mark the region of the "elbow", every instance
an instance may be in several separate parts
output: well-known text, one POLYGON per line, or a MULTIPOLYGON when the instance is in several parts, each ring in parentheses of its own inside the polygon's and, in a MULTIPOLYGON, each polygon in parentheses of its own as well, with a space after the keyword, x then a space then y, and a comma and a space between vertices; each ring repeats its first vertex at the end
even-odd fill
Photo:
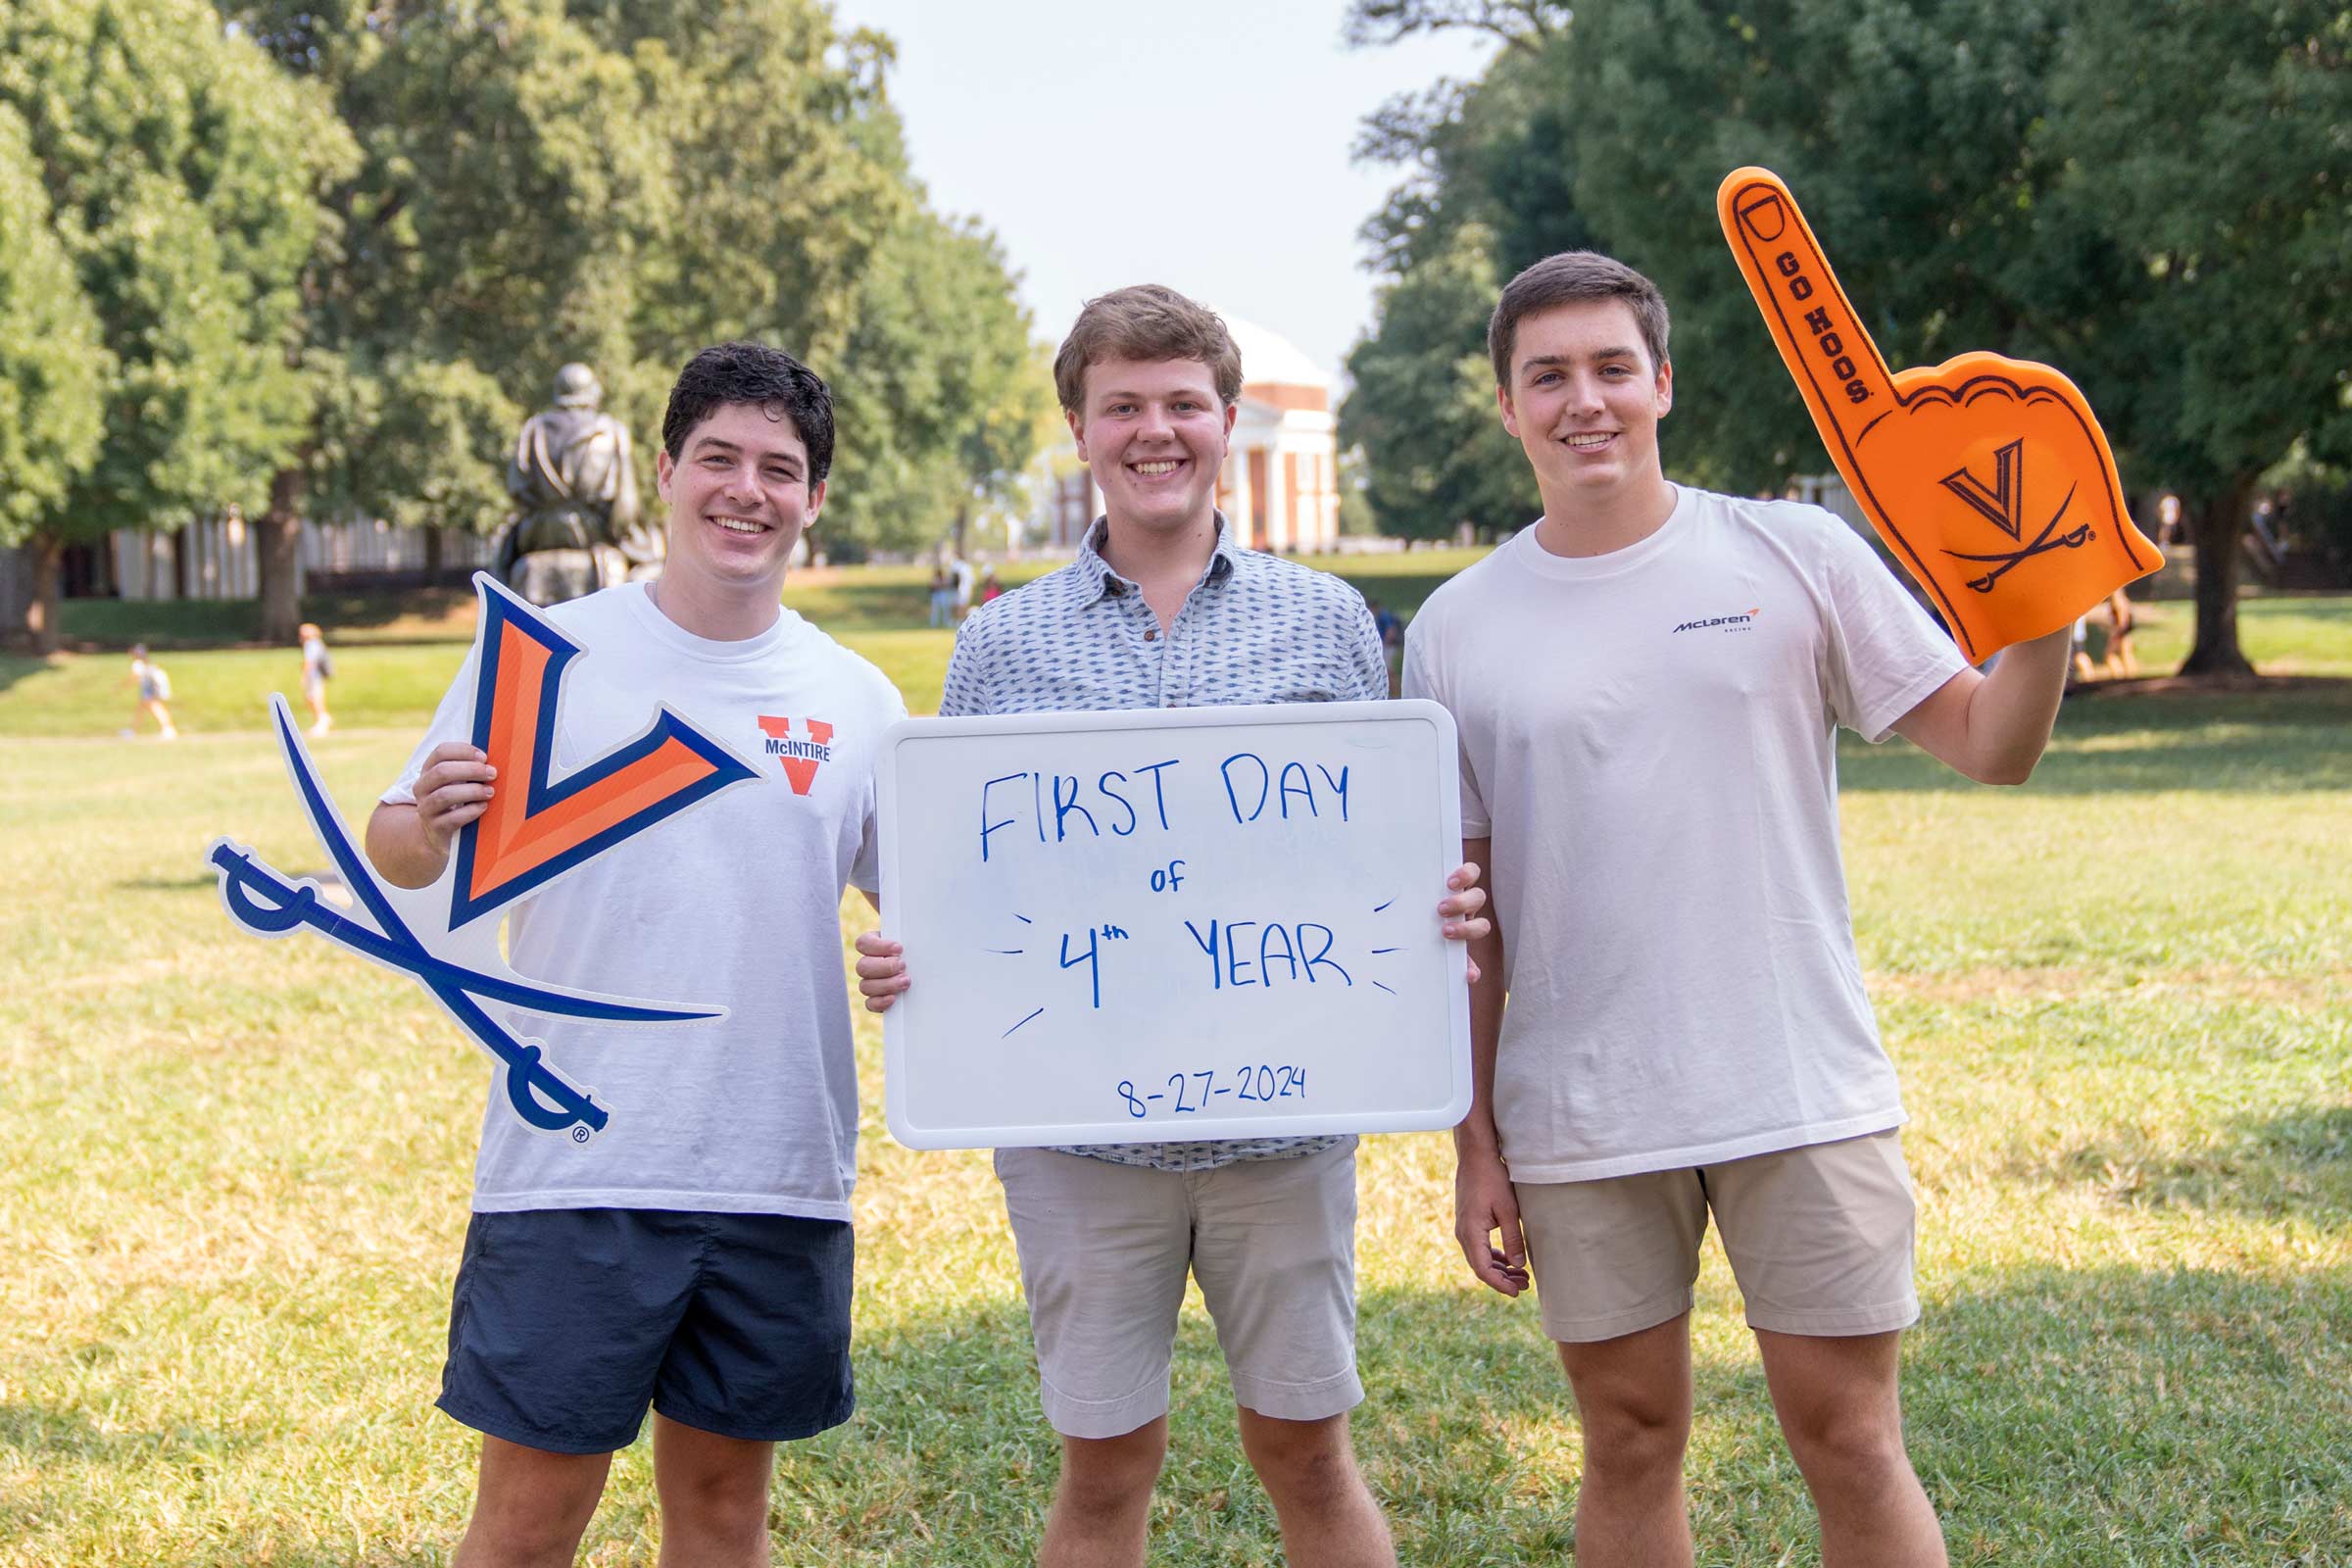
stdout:
POLYGON ((1976 782, 1996 787, 2016 787, 2028 783, 2039 760, 2039 752, 2029 755, 1989 760, 1969 774, 1976 782))

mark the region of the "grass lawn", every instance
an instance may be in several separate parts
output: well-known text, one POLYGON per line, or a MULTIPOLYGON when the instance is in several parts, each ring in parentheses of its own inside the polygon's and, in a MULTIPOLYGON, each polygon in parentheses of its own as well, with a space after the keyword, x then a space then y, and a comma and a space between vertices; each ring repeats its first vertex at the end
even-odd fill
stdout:
MULTIPOLYGON (((112 737, 134 722, 127 658, 115 650, 147 639, 173 681, 173 718, 183 733, 261 730, 270 692, 299 690, 300 653, 235 644, 252 613, 250 605, 70 602, 63 626, 70 640, 109 651, 66 653, 44 660, 0 653, 0 737, 112 737)), ((388 599, 312 600, 305 609, 326 625, 338 667, 329 699, 339 726, 421 731, 464 657, 473 625, 472 601, 465 594, 443 591, 388 599)), ((787 583, 785 603, 877 664, 901 689, 914 713, 937 710, 954 634, 927 628, 927 567, 865 567, 799 574, 787 583)), ((2352 596, 2249 599, 2240 607, 2244 647, 2266 674, 2352 676, 2352 596)), ((1407 618, 1438 586, 1483 552, 1446 550, 1317 560, 1407 618)), ((2188 648, 2193 614, 2185 602, 2141 604, 2135 647, 2146 674, 2176 669, 2188 648)), ((1026 562, 1004 572, 1008 587, 1025 582, 1049 565, 1026 562)))
MULTIPOLYGON (((2023 791, 1968 787, 1898 743, 1845 750, 1843 824, 1863 958, 1911 1108, 1925 1320, 1905 1344, 1911 1450, 1960 1563, 2106 1567, 2352 1563, 2352 695, 2322 687, 2230 698, 2189 695, 2069 702, 2052 754, 2023 791)), ((441 1564, 465 1519, 474 1446, 432 1408, 486 1068, 417 988, 303 936, 266 945, 230 927, 199 857, 212 834, 235 833, 290 871, 321 862, 259 726, 259 694, 296 672, 290 653, 190 650, 172 657, 185 739, 119 744, 117 654, 0 670, 0 1568, 441 1564)), ((880 1127, 879 1032, 859 1021, 867 1115, 858 1200, 858 1417, 780 1459, 772 1519, 778 1563, 963 1567, 1027 1561, 1058 1461, 1041 1417, 1010 1239, 984 1153, 910 1153, 880 1127)), ((1451 1246, 1448 1146, 1427 1135, 1367 1139, 1361 1169, 1361 1455, 1408 1563, 1467 1567, 1565 1560, 1578 1472, 1576 1420, 1532 1307, 1476 1288, 1451 1246)), ((1776 1433, 1727 1267, 1710 1242, 1694 1323, 1697 1415, 1689 1472, 1701 1564, 1817 1563, 1803 1490, 1776 1433)), ((1240 1453, 1214 1341, 1195 1297, 1180 1332, 1172 1457, 1154 1507, 1154 1562, 1219 1566, 1280 1562, 1272 1517, 1240 1453)), ((338 705, 352 728, 320 749, 329 785, 354 813, 396 768, 464 647, 402 633, 338 641, 338 705)), ((903 679, 918 711, 935 699, 949 637, 921 629, 920 577, 866 573, 796 589, 793 600, 903 679)), ((2248 650, 2277 672, 2352 675, 2352 600, 2268 600, 2245 606, 2248 650)), ((583 1556, 604 1568, 655 1560, 649 1453, 624 1453, 583 1556)), ((1426 594, 1438 557, 1363 561, 1402 607, 1426 594)), ((2185 640, 2186 607, 2152 607, 2141 654, 2161 669, 2185 640)))

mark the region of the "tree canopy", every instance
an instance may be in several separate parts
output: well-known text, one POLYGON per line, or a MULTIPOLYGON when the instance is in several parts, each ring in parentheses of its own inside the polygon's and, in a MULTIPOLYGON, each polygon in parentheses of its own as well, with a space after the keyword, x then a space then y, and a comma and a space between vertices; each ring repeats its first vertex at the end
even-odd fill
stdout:
MULTIPOLYGON (((1824 466, 1817 440, 1719 237, 1712 197, 1721 175, 1745 163, 1774 168, 1795 190, 1883 352, 1896 368, 1982 348, 2057 365, 2082 386, 2116 445, 2128 484, 2180 489, 2200 517, 2198 668, 2240 668, 2232 612, 2236 537, 2255 476, 2298 442, 2335 453, 2347 442, 2345 255, 2352 254, 2352 163, 2345 65, 2352 8, 2314 0, 2186 8, 2148 0, 1590 0, 1574 9, 1439 0, 1357 0, 1351 34, 1374 40, 1421 25, 1481 25, 1511 38, 1481 79, 1389 107, 1367 126, 1358 151, 1403 167, 1407 177, 1365 234, 1376 263, 1396 280, 1358 363, 1423 358, 1425 382, 1475 349, 1467 307, 1456 339, 1433 343, 1412 280, 1459 277, 1461 246, 1485 238, 1497 280, 1553 251, 1582 245, 1615 254, 1656 279, 1673 307, 1678 406, 1661 435, 1668 468, 1695 482, 1752 491, 1824 466)), ((1418 533, 1441 499, 1426 478, 1427 457, 1366 417, 1388 386, 1358 381, 1372 494, 1387 525, 1418 533)))
POLYGON ((840 31, 821 0, 485 0, 466 6, 400 0, 13 0, 0 10, 0 108, 22 122, 24 157, 0 127, 0 185, 36 172, 41 203, 9 201, 0 280, 69 264, 78 289, 0 293, 0 387, 57 375, 74 298, 104 327, 99 440, 61 389, 28 425, 0 393, 0 456, 23 454, 54 539, 178 522, 235 502, 258 515, 265 637, 291 632, 294 537, 303 518, 368 517, 489 531, 507 515, 499 466, 515 428, 569 360, 594 367, 613 412, 651 448, 676 368, 700 346, 752 336, 794 352, 840 387, 843 407, 832 531, 901 547, 937 537, 1004 487, 1033 456, 1042 387, 1031 385, 1029 328, 1000 248, 983 228, 937 213, 911 175, 886 87, 893 46, 878 34, 840 31))
MULTIPOLYGON (((245 40, 228 35, 201 0, 17 0, 0 11, 0 97, 40 178, 50 235, 72 270, 56 310, 73 345, 74 293, 100 329, 103 352, 82 357, 98 377, 103 438, 84 464, 64 462, 24 489, 53 496, 16 525, 32 538, 46 601, 64 543, 124 526, 176 525, 193 513, 260 498, 262 480, 298 439, 311 395, 297 358, 301 275, 328 223, 309 195, 317 180, 349 158, 350 143, 323 105, 245 40)), ((11 266, 39 266, 44 246, 11 247, 11 266)), ((53 636, 53 620, 43 610, 41 635, 53 636)))
POLYGON ((101 399, 106 360, 94 312, 75 275, 72 258, 50 226, 49 204, 25 125, 15 110, 0 105, 0 471, 10 476, 0 493, 0 544, 17 544, 50 521, 96 454, 101 434, 101 399))

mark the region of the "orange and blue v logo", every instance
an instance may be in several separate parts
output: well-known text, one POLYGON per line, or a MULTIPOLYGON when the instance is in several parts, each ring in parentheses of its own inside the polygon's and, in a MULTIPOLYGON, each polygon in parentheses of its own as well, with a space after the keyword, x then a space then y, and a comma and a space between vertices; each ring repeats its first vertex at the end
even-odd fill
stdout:
POLYGON ((646 734, 559 781, 552 777, 556 723, 564 672, 581 648, 486 575, 476 575, 483 620, 471 740, 496 767, 499 786, 484 813, 460 831, 449 925, 452 931, 512 902, 655 824, 732 785, 758 777, 755 770, 664 708, 646 734))

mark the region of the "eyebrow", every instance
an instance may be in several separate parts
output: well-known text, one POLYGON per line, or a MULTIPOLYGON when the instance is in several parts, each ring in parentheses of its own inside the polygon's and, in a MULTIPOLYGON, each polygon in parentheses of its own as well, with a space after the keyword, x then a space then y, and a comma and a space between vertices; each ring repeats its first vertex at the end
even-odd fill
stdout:
MULTIPOLYGON (((1097 399, 1104 402, 1117 401, 1146 401, 1146 395, 1140 392, 1120 389, 1105 389, 1096 394, 1097 399)), ((1195 401, 1208 401, 1215 398, 1215 392, 1189 388, 1180 388, 1163 395, 1168 399, 1189 398, 1195 401)))
MULTIPOLYGON (((715 435, 706 435, 697 438, 689 449, 689 456, 698 456, 713 451, 731 455, 741 454, 742 449, 735 444, 715 435)), ((781 463, 797 468, 802 466, 802 460, 787 449, 779 449, 760 455, 761 463, 781 463)))
MULTIPOLYGON (((1532 356, 1521 362, 1521 371, 1541 367, 1550 367, 1575 364, 1577 357, 1572 355, 1532 356)), ((1629 359, 1637 357, 1637 350, 1630 346, 1615 346, 1605 348, 1587 357, 1593 362, 1624 358, 1629 359)))

